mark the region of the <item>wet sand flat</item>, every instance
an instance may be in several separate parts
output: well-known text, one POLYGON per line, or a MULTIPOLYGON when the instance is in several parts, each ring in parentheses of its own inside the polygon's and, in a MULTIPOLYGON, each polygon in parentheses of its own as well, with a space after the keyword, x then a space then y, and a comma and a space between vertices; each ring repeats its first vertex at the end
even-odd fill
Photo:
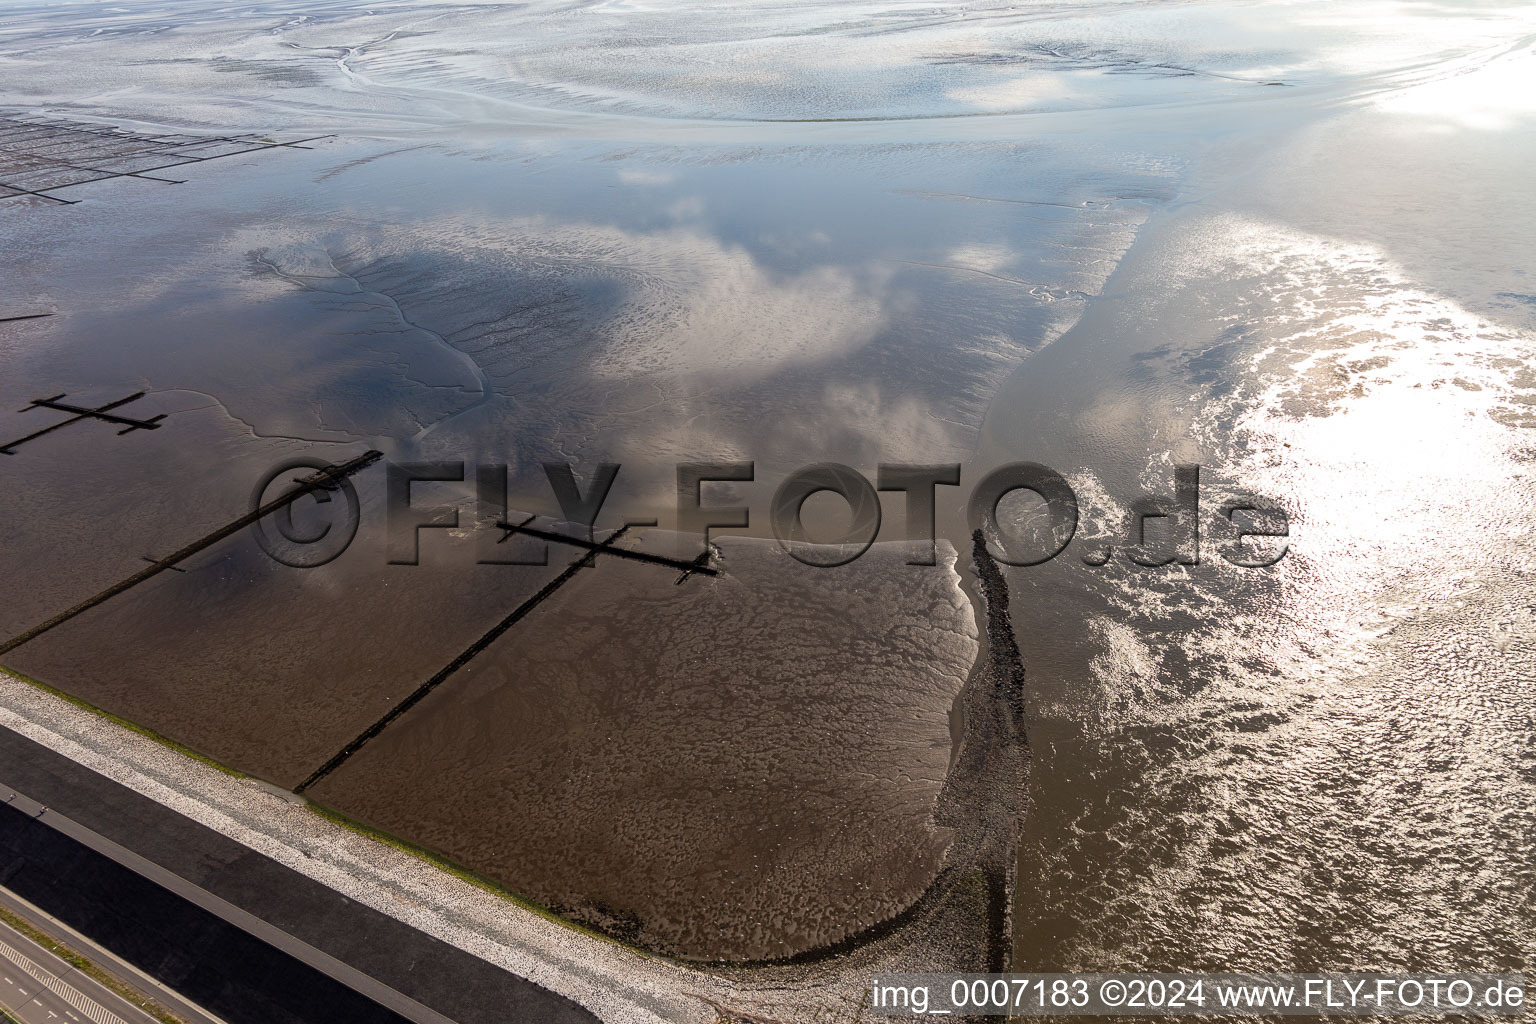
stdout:
POLYGON ((952 548, 938 567, 908 567, 899 545, 877 547, 853 565, 830 570, 802 567, 768 541, 721 541, 723 576, 675 582, 675 570, 603 558, 309 793, 314 799, 368 824, 411 839, 580 922, 647 948, 695 959, 775 960, 834 944, 902 911, 920 896, 942 865, 949 834, 932 820, 951 752, 949 713, 977 651, 973 613, 955 585, 952 548))
MULTIPOLYGON (((810 461, 964 463, 966 486, 1003 461, 1039 460, 1069 476, 1083 509, 1073 546, 1049 566, 996 569, 1028 674, 1019 704, 1035 758, 949 777, 939 716, 964 673, 944 631, 890 630, 945 602, 871 562, 747 600, 723 580, 673 583, 606 559, 346 761, 312 793, 614 934, 700 958, 771 956, 852 935, 921 891, 947 839, 926 817, 940 779, 973 787, 990 829, 1030 802, 1017 889, 963 906, 1017 906, 1019 967, 1521 967, 1533 957, 1530 624, 1534 298, 1527 264, 1535 19, 1531 8, 1370 3, 919 5, 849 3, 699 8, 624 2, 476 7, 410 2, 221 8, 177 0, 112 8, 10 3, 0 53, 9 117, 67 116, 152 137, 331 134, 312 149, 251 152, 179 168, 180 186, 131 177, 65 187, 71 206, 0 184, 0 422, 13 438, 47 418, 24 405, 57 392, 99 403, 144 390, 138 409, 169 418, 153 433, 72 426, 0 459, 0 569, 10 589, 0 622, 21 631, 243 510, 254 478, 295 452, 507 462, 515 508, 554 515, 543 460, 624 463, 602 526, 646 514, 672 525, 676 461, 753 460, 758 477, 731 492, 762 511, 783 474, 810 461), (1291 514, 1291 553, 1271 572, 1227 567, 1207 532, 1202 565, 1147 569, 1124 558, 1131 500, 1170 491, 1174 463, 1201 463, 1206 526, 1230 496, 1260 494, 1291 514), (744 632, 701 605, 704 594, 763 628, 744 632)), ((393 572, 368 534, 325 570, 280 570, 235 541, 5 658, 48 683, 284 786, 295 786, 545 579, 539 571, 462 567, 435 535, 422 568, 393 572)), ((977 578, 962 499, 941 489, 938 521, 963 581, 977 578)), ((366 530, 379 528, 378 480, 363 479, 366 530)))
MULTIPOLYGON (((433 544, 430 530, 420 566, 389 565, 382 529, 364 530, 344 556, 324 567, 297 571, 273 562, 246 533, 123 595, 32 641, 6 658, 10 666, 238 770, 291 789, 558 574, 564 565, 557 550, 547 566, 476 565, 473 542, 433 544)), ((361 492, 374 498, 380 479, 362 477, 361 492)))

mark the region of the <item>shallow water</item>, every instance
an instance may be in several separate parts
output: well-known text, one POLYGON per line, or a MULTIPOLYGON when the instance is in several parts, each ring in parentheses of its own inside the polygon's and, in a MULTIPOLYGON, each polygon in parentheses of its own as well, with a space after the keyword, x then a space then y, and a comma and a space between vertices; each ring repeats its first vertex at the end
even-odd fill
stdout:
MULTIPOLYGON (((1054 563, 1008 571, 1014 624, 1029 671, 1034 772, 1015 916, 1019 967, 1519 968, 1532 954, 1533 722, 1530 465, 1536 301, 1528 274, 1534 17, 1522 8, 1374 3, 949 5, 821 4, 695 9, 645 3, 255 7, 6 5, 0 73, 12 109, 126 125, 332 138, 178 169, 183 185, 128 179, 62 190, 79 205, 0 199, 0 317, 55 310, 50 318, 0 323, 4 409, 59 392, 102 401, 145 388, 135 414, 169 413, 166 429, 118 437, 97 423, 68 428, 4 459, 5 631, 19 631, 242 511, 254 478, 298 451, 509 462, 513 507, 557 513, 539 462, 623 463, 603 526, 646 515, 672 526, 676 460, 755 460, 757 481, 711 490, 750 502, 758 535, 777 479, 807 461, 965 463, 963 496, 991 465, 1030 458, 1065 473, 1084 507, 1077 538, 1054 563), (1202 465, 1202 565, 1144 569, 1123 558, 1128 507, 1141 494, 1171 494, 1174 463, 1202 465), (1289 553, 1272 569, 1236 569, 1216 557, 1223 499, 1263 495, 1290 515, 1289 553)), ((269 674, 296 693, 327 664, 316 647, 372 648, 336 708, 278 700, 300 725, 228 736, 229 709, 188 706, 174 684, 95 698, 197 746, 227 743, 263 775, 290 784, 331 750, 544 577, 462 568, 435 535, 424 567, 387 589, 382 566, 320 570, 306 599, 345 608, 334 630, 284 603, 314 634, 269 674)), ((164 656, 187 611, 276 599, 255 551, 227 552, 125 604, 116 630, 84 618, 10 660, 67 689, 101 686, 105 666, 128 659, 145 680, 193 682, 241 663, 251 630, 210 625, 202 661, 164 656)), ((968 550, 961 500, 941 488, 940 532, 968 550)), ((0 416, 0 432, 35 430, 36 411, 0 416)), ((900 496, 887 495, 885 537, 900 536, 900 496)), ((852 571, 825 570, 827 591, 854 585, 852 571)))

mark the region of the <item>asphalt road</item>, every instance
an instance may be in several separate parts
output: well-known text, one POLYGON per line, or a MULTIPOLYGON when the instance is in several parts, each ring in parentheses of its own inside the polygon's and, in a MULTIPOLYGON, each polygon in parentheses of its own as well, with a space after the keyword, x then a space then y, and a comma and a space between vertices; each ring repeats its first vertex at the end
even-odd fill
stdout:
POLYGON ((0 885, 0 906, 53 939, 61 942, 126 983, 137 993, 153 1000, 189 1024, 228 1024, 221 1019, 166 986, 97 942, 6 888, 0 885))
POLYGON ((338 1005, 360 995, 387 1017, 401 1017, 418 1024, 597 1024, 597 1017, 575 1003, 351 899, 7 729, 0 729, 0 809, 13 815, 12 839, 37 852, 6 885, 42 910, 67 921, 156 977, 172 967, 164 981, 232 1024, 272 1024, 279 1019, 331 1024, 341 1015, 313 1004, 313 1011, 255 1012, 268 998, 329 1000, 338 1005), (150 959, 135 954, 149 938, 171 939, 213 928, 230 957, 214 956, 206 940, 191 950, 157 949, 150 959), (199 913, 211 915, 151 934, 125 910, 130 906, 155 918, 199 913), (96 893, 83 903, 82 885, 96 893), (114 881, 103 890, 100 881, 110 874, 114 881))
POLYGON ((80 825, 55 809, 51 810, 9 787, 2 787, 7 794, 5 803, 145 878, 273 947, 305 963, 398 1015, 394 1020, 408 1020, 423 1024, 454 1024, 451 1020, 395 991, 273 926, 144 858, 80 825))
POLYGON ((15 1018, 26 1024, 157 1024, 154 1019, 22 934, 0 921, 0 1005, 15 1018))

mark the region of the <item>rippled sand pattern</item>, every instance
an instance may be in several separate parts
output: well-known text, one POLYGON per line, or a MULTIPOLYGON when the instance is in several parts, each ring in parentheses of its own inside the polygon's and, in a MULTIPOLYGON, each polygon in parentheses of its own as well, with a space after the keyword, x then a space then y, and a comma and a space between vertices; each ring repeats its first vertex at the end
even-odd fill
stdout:
POLYGON ((441 851, 571 918, 651 949, 698 959, 765 960, 825 947, 893 916, 917 900, 943 863, 949 833, 932 822, 949 759, 949 713, 978 650, 971 610, 949 583, 951 573, 906 566, 900 549, 874 551, 837 585, 812 585, 814 569, 797 565, 769 542, 722 542, 722 576, 675 583, 675 570, 609 559, 561 590, 507 638, 311 792, 316 799, 358 819, 441 851))

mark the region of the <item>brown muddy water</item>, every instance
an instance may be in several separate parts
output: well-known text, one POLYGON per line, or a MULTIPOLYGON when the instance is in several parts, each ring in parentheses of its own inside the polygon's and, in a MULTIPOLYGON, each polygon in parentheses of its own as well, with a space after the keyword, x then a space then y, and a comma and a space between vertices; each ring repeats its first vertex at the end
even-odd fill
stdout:
MULTIPOLYGON (((1376 3, 812 5, 690 9, 646 3, 245 7, 133 2, 110 8, 9 4, 0 31, 4 116, 171 135, 323 140, 208 160, 75 186, 58 165, 125 158, 116 143, 0 134, 0 443, 66 418, 34 398, 99 405, 143 390, 119 415, 167 417, 153 431, 80 421, 0 455, 0 632, 18 634, 246 512, 255 481, 285 458, 467 461, 469 482, 418 484, 415 501, 457 528, 423 532, 420 565, 389 565, 381 466, 357 476, 364 525, 343 556, 316 570, 278 566, 243 532, 4 656, 4 664, 277 785, 298 787, 517 609, 527 612, 305 792, 313 799, 462 863, 577 920, 653 949, 701 959, 764 960, 832 948, 911 907, 958 849, 942 790, 1015 784, 953 759, 966 722, 962 688, 986 650, 964 495, 994 465, 1031 459, 1064 473, 1082 504, 1077 535, 1050 564, 1004 569, 1031 751, 1027 802, 1012 902, 1018 969, 1516 970, 1532 958, 1536 776, 1533 573, 1536 286, 1529 276, 1535 20, 1524 8, 1376 3), (721 533, 718 578, 604 557, 540 599, 580 550, 554 545, 547 566, 480 564, 505 553, 472 489, 475 463, 507 463, 511 509, 558 515, 541 462, 622 463, 597 536, 639 517, 673 528, 677 461, 754 461, 754 482, 710 485, 708 502, 751 506, 751 528, 721 533), (961 488, 940 488, 938 524, 954 566, 912 567, 886 544, 841 569, 800 567, 767 538, 773 487, 798 465, 964 464, 961 488), (1201 563, 1143 568, 1125 557, 1130 509, 1141 495, 1171 495, 1177 464, 1201 466, 1201 563), (1259 495, 1290 517, 1287 554, 1265 570, 1228 565, 1223 503, 1259 495)), ((901 496, 885 495, 882 541, 904 535, 901 496)), ((675 541, 633 526, 615 544, 659 551, 675 541)), ((1011 498, 1004 519, 1024 530, 1036 510, 1011 498)))

